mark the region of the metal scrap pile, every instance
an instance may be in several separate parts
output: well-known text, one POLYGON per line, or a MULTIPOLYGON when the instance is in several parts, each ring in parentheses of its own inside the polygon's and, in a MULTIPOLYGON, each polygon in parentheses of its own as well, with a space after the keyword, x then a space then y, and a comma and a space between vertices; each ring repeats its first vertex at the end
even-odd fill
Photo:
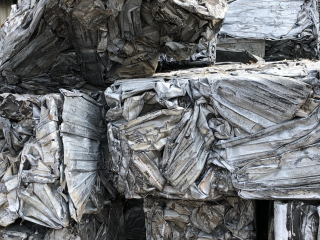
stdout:
POLYGON ((318 160, 320 154, 318 131, 320 95, 318 62, 302 61, 223 65, 157 74, 149 78, 117 81, 103 92, 63 91, 57 94, 37 95, 2 94, 0 109, 2 132, 2 186, 1 225, 6 226, 15 222, 18 218, 53 229, 45 234, 47 239, 58 239, 62 235, 74 239, 91 239, 93 233, 97 240, 112 236, 116 239, 123 239, 127 229, 136 229, 132 235, 143 231, 141 202, 125 213, 126 208, 117 197, 119 193, 128 199, 145 198, 146 239, 256 239, 255 199, 319 199, 318 160), (140 219, 139 225, 132 219, 140 219))
MULTIPOLYGON (((115 173, 115 183, 119 192, 127 198, 144 198, 151 196, 150 201, 156 202, 155 210, 150 210, 152 204, 144 208, 147 213, 155 211, 157 218, 146 215, 147 237, 151 239, 175 239, 176 233, 179 239, 187 239, 189 228, 195 224, 180 212, 170 212, 173 208, 165 204, 176 200, 183 205, 204 203, 198 201, 218 201, 224 198, 237 195, 246 199, 320 199, 318 174, 320 165, 318 161, 320 154, 318 131, 319 121, 319 62, 301 61, 299 62, 280 62, 245 65, 227 65, 157 74, 153 78, 117 81, 105 91, 106 101, 110 108, 106 114, 108 125, 108 141, 112 164, 111 168, 115 173)), ((205 234, 199 230, 193 230, 193 236, 215 239, 215 231, 210 231, 205 234)), ((234 234, 231 230, 230 235, 218 239, 232 239, 249 239, 234 234)), ((251 232, 247 236, 254 236, 255 224, 249 221, 250 225, 245 225, 251 232)), ((229 228, 224 221, 224 228, 229 228)))
POLYGON ((281 198, 281 194, 302 198, 311 198, 319 191, 315 187, 319 182, 316 177, 320 165, 309 159, 320 155, 317 149, 318 133, 319 79, 314 76, 318 74, 317 64, 310 62, 292 63, 251 65, 246 70, 236 65, 222 65, 218 67, 180 71, 156 75, 152 78, 127 81, 118 81, 105 91, 106 101, 110 108, 107 113, 109 150, 112 157, 112 168, 118 175, 116 184, 119 192, 129 198, 150 195, 168 198, 195 200, 212 200, 225 196, 236 194, 234 187, 239 190, 239 195, 246 198, 281 198), (296 172, 291 170, 300 166, 304 168, 296 172), (306 151, 294 152, 300 148, 306 151))
MULTIPOLYGON (((306 57, 313 58, 318 55, 319 17, 315 0, 262 1, 188 0, 94 0, 24 0, 13 6, 11 14, 0 30, 0 139, 0 227, 0 239, 91 240, 113 239, 182 240, 257 240, 257 199, 274 200, 274 214, 269 216, 269 239, 320 239, 319 218, 320 182, 320 62, 310 60, 267 62, 258 56, 245 52, 249 64, 228 64, 210 65, 216 60, 216 38, 229 6, 230 10, 220 36, 244 41, 266 40, 266 59, 306 57), (160 68, 203 66, 207 67, 155 73, 158 63, 160 68), (239 19, 238 12, 246 16, 239 19)), ((225 59, 235 58, 232 54, 225 59)))

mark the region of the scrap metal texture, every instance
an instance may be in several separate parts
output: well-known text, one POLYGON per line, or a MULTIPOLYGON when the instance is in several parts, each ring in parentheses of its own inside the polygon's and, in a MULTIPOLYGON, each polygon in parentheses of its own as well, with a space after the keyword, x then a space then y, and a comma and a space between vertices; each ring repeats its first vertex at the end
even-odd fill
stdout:
POLYGON ((105 239, 126 240, 185 240, 257 240, 256 212, 259 212, 255 199, 274 200, 274 214, 269 220, 269 240, 319 240, 320 182, 320 62, 311 60, 281 60, 301 57, 316 58, 319 54, 318 44, 319 18, 316 0, 227 0, 18 0, 0 31, 0 239, 57 240, 101 240, 105 239), (245 46, 245 49, 216 48, 216 38, 227 13, 226 20, 220 33, 220 42, 228 46, 245 46), (214 65, 217 53, 223 62, 245 62, 251 64, 227 63, 214 65), (167 69, 205 66, 171 72, 167 69), (267 60, 282 59, 277 62, 264 62, 263 55, 267 60), (250 53, 250 49, 257 50, 258 54, 250 53), (155 73, 156 69, 167 71, 155 73))
POLYGON ((64 151, 65 176, 69 194, 71 199, 69 205, 75 220, 80 221, 90 195, 98 194, 94 189, 98 174, 98 171, 101 167, 101 157, 100 140, 103 139, 103 132, 105 131, 102 127, 103 124, 101 110, 102 106, 98 104, 95 100, 85 94, 63 91, 65 98, 62 115, 63 122, 61 125, 61 133, 63 141, 64 151))
POLYGON ((237 197, 230 197, 220 202, 206 202, 184 201, 157 199, 149 197, 144 200, 144 208, 146 219, 147 240, 157 240, 164 239, 168 240, 175 239, 179 239, 183 240, 188 239, 206 239, 210 240, 221 239, 230 240, 255 239, 255 205, 254 201, 244 200, 237 197))
POLYGON ((159 74, 149 79, 139 79, 128 81, 118 81, 105 91, 106 100, 109 107, 106 117, 108 124, 108 140, 112 169, 117 175, 116 182, 117 190, 128 198, 143 198, 148 195, 174 199, 213 200, 226 196, 238 194, 245 198, 319 198, 317 187, 319 183, 317 179, 319 151, 317 147, 318 137, 317 133, 319 104, 318 91, 318 62, 301 62, 263 63, 247 65, 222 65, 201 69, 196 69, 159 74))
POLYGON ((223 25, 219 34, 219 38, 244 39, 266 39, 265 59, 272 60, 292 59, 301 58, 318 58, 319 52, 318 40, 319 30, 319 16, 317 0, 288 0, 284 1, 278 0, 238 0, 229 2, 229 10, 227 14, 223 25))
POLYGON ((317 240, 320 238, 319 231, 319 215, 320 213, 319 202, 315 201, 287 201, 283 202, 279 201, 274 201, 274 238, 268 240, 277 239, 300 240, 317 240))
POLYGON ((318 62, 306 61, 260 62, 253 64, 231 64, 162 73, 149 78, 117 81, 103 92, 80 90, 69 91, 61 89, 59 94, 34 95, 0 94, 1 160, 1 188, 0 225, 5 226, 16 223, 18 218, 51 229, 46 235, 47 239, 58 239, 63 235, 71 239, 90 239, 92 233, 98 239, 110 238, 115 239, 129 238, 124 230, 131 226, 132 236, 141 236, 133 231, 144 231, 139 219, 143 218, 141 206, 133 205, 130 209, 118 199, 118 193, 128 198, 143 198, 147 201, 162 202, 156 205, 156 215, 146 215, 146 239, 168 238, 193 239, 197 238, 212 239, 255 239, 255 230, 253 220, 255 202, 238 198, 257 199, 319 199, 319 139, 318 135, 320 94, 318 62), (210 208, 222 210, 209 217, 204 220, 201 216, 208 213, 210 208), (237 202, 238 206, 232 205, 228 199, 237 202), (182 208, 189 214, 179 213, 182 208), (176 209, 172 204, 184 207, 176 209))
POLYGON ((59 88, 79 88, 86 83, 102 87, 106 84, 120 78, 133 78, 150 76, 156 71, 160 53, 177 61, 203 61, 210 64, 215 61, 215 39, 228 8, 226 0, 208 1, 182 1, 178 0, 158 1, 135 0, 111 1, 98 0, 94 1, 84 0, 78 1, 52 0, 28 1, 24 0, 14 7, 9 17, 0 31, 0 69, 1 77, 0 81, 2 86, 14 85, 16 91, 34 92, 38 94, 49 92, 57 92, 59 88))
MULTIPOLYGON (((113 226, 115 222, 113 218, 119 217, 119 221, 122 221, 119 214, 113 211, 122 211, 122 205, 110 205, 110 199, 114 199, 116 195, 106 171, 104 149, 100 143, 106 138, 104 123, 102 116, 103 108, 99 100, 102 93, 85 93, 77 91, 72 92, 65 90, 61 90, 61 94, 33 95, 0 94, 1 148, 1 183, 0 226, 7 226, 13 223, 19 218, 39 226, 55 229, 63 228, 62 233, 67 228, 73 229, 73 225, 79 226, 80 230, 73 236, 79 235, 83 239, 91 239, 89 235, 85 238, 86 227, 90 229, 92 224, 96 227, 96 239, 103 239, 107 236, 120 240, 123 233, 118 231, 124 223, 113 226), (81 221, 84 214, 86 220, 81 221), (72 218, 79 223, 75 224, 72 218)), ((26 233, 23 227, 18 227, 12 231, 8 229, 1 235, 19 239, 26 239, 31 236, 29 229, 26 233)))

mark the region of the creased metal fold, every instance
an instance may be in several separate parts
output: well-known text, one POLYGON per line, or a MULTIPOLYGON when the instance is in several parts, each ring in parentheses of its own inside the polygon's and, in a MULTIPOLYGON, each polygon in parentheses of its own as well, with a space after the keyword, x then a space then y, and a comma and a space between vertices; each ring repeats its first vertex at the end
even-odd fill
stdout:
POLYGON ((239 198, 227 198, 223 201, 217 202, 210 202, 188 201, 169 200, 147 197, 144 201, 144 207, 146 222, 147 240, 168 239, 225 239, 229 240, 234 239, 256 239, 255 228, 255 202, 251 200, 243 200, 239 198))

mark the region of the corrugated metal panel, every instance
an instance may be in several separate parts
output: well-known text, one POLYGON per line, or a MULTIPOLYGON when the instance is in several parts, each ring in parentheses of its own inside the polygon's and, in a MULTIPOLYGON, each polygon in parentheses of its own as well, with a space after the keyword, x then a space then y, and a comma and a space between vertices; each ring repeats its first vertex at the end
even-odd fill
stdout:
POLYGON ((2 25, 5 21, 9 15, 11 10, 11 5, 12 5, 14 1, 12 0, 0 0, 0 24, 2 25))

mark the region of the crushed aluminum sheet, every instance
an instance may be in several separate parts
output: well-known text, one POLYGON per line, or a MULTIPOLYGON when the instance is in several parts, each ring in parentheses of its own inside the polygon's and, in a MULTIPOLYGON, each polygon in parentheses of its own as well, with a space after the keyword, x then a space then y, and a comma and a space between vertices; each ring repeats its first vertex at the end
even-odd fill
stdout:
POLYGON ((270 236, 269 240, 276 239, 301 240, 319 240, 319 202, 315 201, 274 201, 274 235, 270 236))
POLYGON ((234 186, 240 190, 239 195, 244 198, 281 199, 320 199, 319 190, 318 174, 319 164, 319 139, 318 135, 319 123, 319 107, 317 107, 308 117, 290 121, 267 128, 252 135, 224 141, 217 143, 218 153, 221 157, 221 161, 225 163, 234 174, 233 179, 234 186))
POLYGON ((294 59, 299 58, 318 58, 319 52, 318 40, 319 30, 319 15, 317 6, 317 0, 289 0, 285 1, 277 0, 237 0, 229 3, 229 9, 222 27, 219 33, 219 38, 236 39, 261 39, 266 40, 265 51, 265 59, 270 60, 294 59))
POLYGON ((144 201, 144 208, 146 219, 147 240, 174 239, 206 239, 211 240, 220 239, 233 240, 255 239, 255 202, 251 200, 244 200, 237 197, 231 197, 219 202, 207 202, 189 201, 167 200, 147 197, 144 201))
POLYGON ((34 95, 0 94, 0 123, 0 142, 1 146, 0 159, 0 184, 1 188, 0 217, 0 226, 7 226, 12 223, 19 217, 28 222, 50 228, 58 229, 68 227, 72 218, 80 222, 82 215, 98 214, 103 210, 110 199, 114 199, 118 196, 110 181, 111 180, 104 163, 108 155, 104 147, 100 147, 100 141, 104 141, 105 136, 102 118, 103 108, 100 93, 84 93, 61 90, 62 94, 34 95), (80 170, 94 176, 91 182, 83 182, 79 185, 69 179, 80 170), (92 163, 72 158, 75 154, 81 154, 81 149, 89 152, 82 152, 83 157, 93 160, 92 163), (73 197, 85 188, 85 193, 79 201, 73 197), (75 106, 79 107, 78 112, 73 111, 75 106), (81 115, 87 110, 87 115, 81 115), (66 144, 67 139, 72 143, 66 144))
MULTIPOLYGON (((319 103, 318 95, 318 63, 309 61, 301 62, 289 62, 262 63, 249 65, 233 64, 186 70, 167 73, 160 73, 149 79, 123 80, 116 82, 105 91, 106 102, 110 108, 106 114, 108 125, 108 142, 111 159, 111 169, 116 174, 115 183, 119 192, 130 198, 143 198, 148 195, 173 199, 212 200, 235 194, 235 177, 230 177, 237 167, 241 167, 248 162, 245 158, 240 166, 241 159, 236 157, 234 164, 223 143, 249 139, 269 129, 281 128, 292 121, 301 122, 303 127, 307 127, 309 118, 317 119, 312 112, 317 111, 319 103)), ((260 148, 251 150, 259 152, 260 148)), ((243 151, 235 151, 236 155, 243 151)), ((237 184, 236 189, 241 185, 237 184)))
POLYGON ((201 2, 192 0, 188 1, 172 0, 163 1, 131 0, 111 1, 95 0, 68 1, 64 0, 43 0, 37 1, 23 0, 13 7, 11 14, 0 30, 0 83, 4 88, 16 91, 40 94, 56 92, 61 88, 70 89, 79 89, 86 83, 102 87, 116 79, 144 77, 151 76, 157 68, 160 52, 170 57, 174 57, 176 61, 192 58, 197 59, 201 62, 214 62, 214 51, 215 39, 228 8, 226 0, 209 1, 201 2))
POLYGON ((71 215, 76 221, 80 221, 90 196, 94 193, 94 188, 98 175, 98 171, 101 167, 101 152, 100 141, 104 135, 105 128, 103 128, 102 113, 102 106, 89 96, 79 92, 70 92, 65 90, 61 90, 64 96, 64 105, 63 105, 61 130, 64 152, 65 177, 70 197, 69 202, 69 208, 72 209, 71 215))

